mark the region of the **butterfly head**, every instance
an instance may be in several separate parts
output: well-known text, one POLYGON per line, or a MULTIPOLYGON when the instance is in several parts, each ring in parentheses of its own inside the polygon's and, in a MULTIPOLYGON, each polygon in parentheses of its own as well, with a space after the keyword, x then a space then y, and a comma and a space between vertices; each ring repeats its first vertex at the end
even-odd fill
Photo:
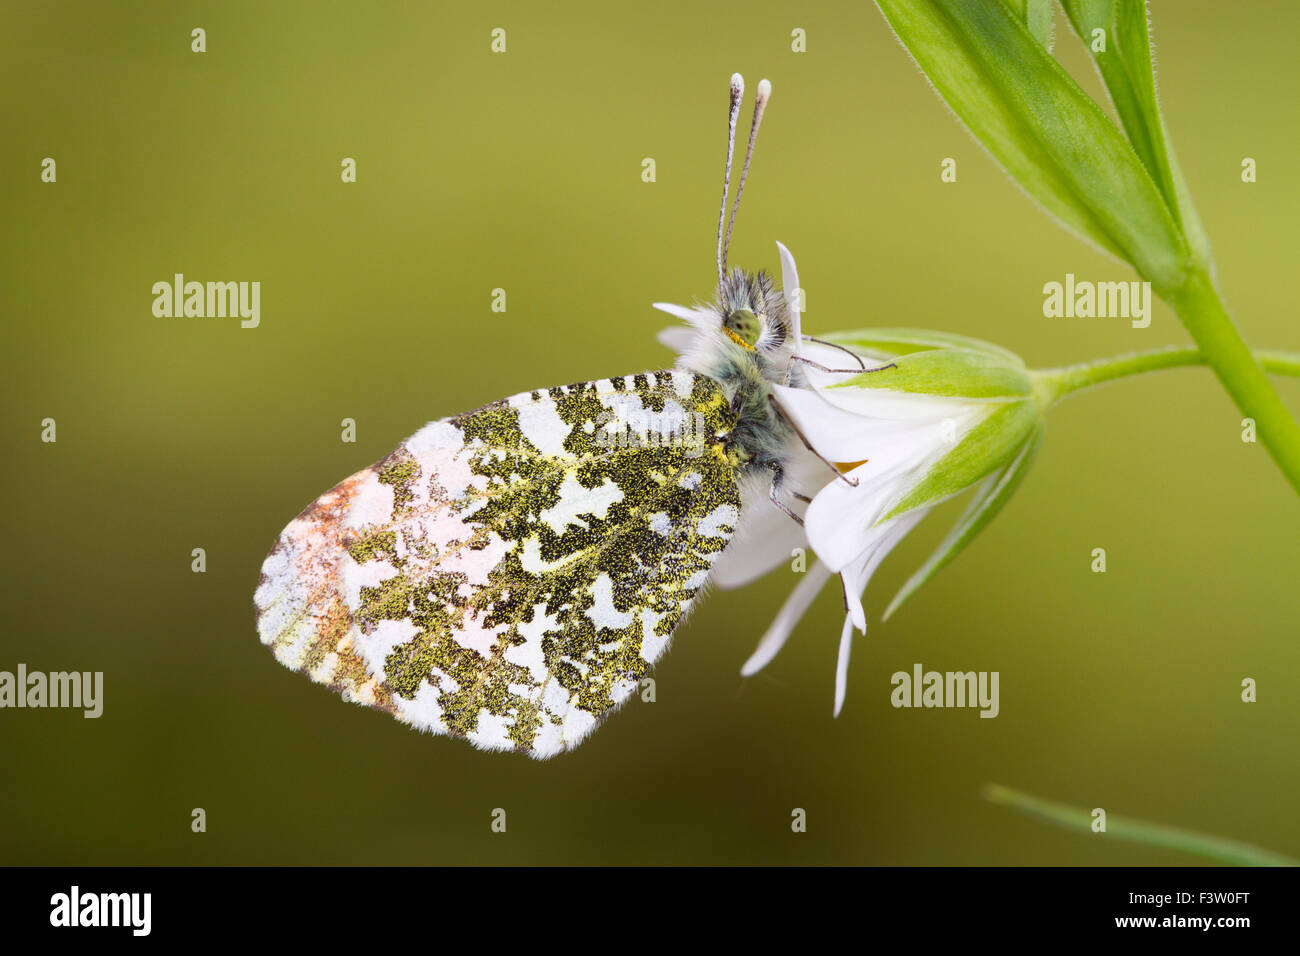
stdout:
POLYGON ((764 383, 791 384, 800 378, 791 361, 798 354, 801 341, 799 303, 797 271, 788 250, 777 242, 781 258, 781 288, 768 273, 726 267, 730 241, 753 156, 760 124, 771 94, 771 85, 765 78, 758 85, 748 144, 733 203, 728 210, 736 125, 744 89, 741 74, 731 76, 723 191, 717 230, 717 294, 713 303, 701 308, 686 309, 659 302, 655 306, 687 321, 692 330, 662 340, 682 353, 681 366, 755 395, 759 407, 768 407, 764 383))
POLYGON ((717 312, 723 333, 735 344, 750 352, 769 353, 783 348, 789 335, 784 297, 765 272, 749 273, 734 268, 723 279, 720 285, 717 312))
POLYGON ((735 462, 751 473, 779 472, 794 454, 797 438, 775 403, 772 385, 801 386, 805 377, 800 369, 802 293, 792 255, 777 242, 781 260, 780 287, 769 273, 727 268, 730 239, 753 156, 760 124, 771 94, 771 84, 765 79, 758 84, 751 130, 733 204, 728 208, 736 127, 744 88, 743 79, 736 73, 731 78, 723 190, 717 229, 717 294, 712 304, 690 308, 655 302, 656 307, 687 322, 689 329, 667 329, 659 340, 680 353, 676 367, 710 380, 721 392, 735 418, 722 443, 735 462))
POLYGON ((738 269, 727 270, 727 258, 733 228, 752 160, 758 132, 771 92, 771 83, 764 78, 758 84, 749 140, 734 202, 728 219, 727 210, 737 121, 744 90, 743 78, 737 73, 731 77, 728 117, 728 136, 722 200, 717 233, 717 253, 718 289, 717 312, 724 335, 739 347, 761 355, 783 347, 789 336, 784 297, 765 273, 747 273, 738 269))

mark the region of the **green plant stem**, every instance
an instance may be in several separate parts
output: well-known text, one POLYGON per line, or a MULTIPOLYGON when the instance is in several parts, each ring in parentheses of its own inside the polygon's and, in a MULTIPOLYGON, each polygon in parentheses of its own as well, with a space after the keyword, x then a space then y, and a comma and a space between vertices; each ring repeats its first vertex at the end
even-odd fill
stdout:
MULTIPOLYGON (((1130 376, 1172 368, 1210 365, 1208 358, 1196 348, 1172 346, 1153 350, 1132 353, 1059 368, 1034 371, 1036 393, 1043 408, 1050 407, 1073 393, 1130 376)), ((1300 377, 1300 354, 1271 350, 1260 350, 1251 354, 1265 372, 1296 377, 1300 377)))
POLYGON ((1227 312, 1207 271, 1198 268, 1168 299, 1200 350, 1243 415, 1255 421, 1259 438, 1297 492, 1300 493, 1300 427, 1269 382, 1262 368, 1243 340, 1227 312))
MULTIPOLYGON (((1105 831, 1100 836, 1151 846, 1177 850, 1226 863, 1249 866, 1298 866, 1300 862, 1285 856, 1244 842, 1124 817, 1107 814, 1105 831)), ((982 795, 992 803, 1013 808, 1028 815, 1071 829, 1091 833, 1094 821, 1092 813, 1087 810, 1043 799, 996 784, 985 784, 982 795)))
POLYGON ((1075 391, 1134 374, 1187 365, 1206 365, 1212 368, 1244 416, 1254 419, 1258 436, 1296 491, 1300 493, 1300 427, 1266 378, 1266 372, 1295 376, 1300 374, 1300 354, 1269 351, 1252 352, 1241 339, 1207 275, 1199 270, 1176 292, 1167 297, 1196 341, 1197 348, 1167 348, 1035 373, 1037 394, 1045 409, 1075 391))

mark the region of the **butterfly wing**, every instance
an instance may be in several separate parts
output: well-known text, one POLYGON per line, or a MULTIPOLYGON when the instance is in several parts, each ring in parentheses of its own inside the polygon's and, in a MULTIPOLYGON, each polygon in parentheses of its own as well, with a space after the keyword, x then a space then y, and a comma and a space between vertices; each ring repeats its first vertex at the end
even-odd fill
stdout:
POLYGON ((575 746, 632 693, 666 646, 735 529, 741 504, 735 463, 721 440, 735 424, 730 405, 710 379, 675 370, 586 383, 519 395, 423 428, 380 463, 354 475, 318 499, 285 529, 265 561, 255 598, 260 636, 281 662, 358 703, 382 709, 419 729, 466 738, 484 750, 517 749, 543 759, 575 746))

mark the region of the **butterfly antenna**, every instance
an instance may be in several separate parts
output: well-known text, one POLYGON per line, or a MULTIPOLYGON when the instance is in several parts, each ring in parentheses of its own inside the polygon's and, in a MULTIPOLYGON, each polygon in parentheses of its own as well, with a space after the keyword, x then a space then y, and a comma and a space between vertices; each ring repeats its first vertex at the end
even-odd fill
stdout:
POLYGON ((765 109, 771 94, 771 83, 766 79, 761 79, 757 87, 755 105, 746 155, 739 181, 737 192, 726 231, 722 255, 723 264, 727 261, 731 236, 753 155, 757 137, 765 109))
POLYGON ((718 225, 717 244, 717 260, 719 283, 722 284, 725 278, 725 258, 723 252, 723 235, 726 218, 730 178, 734 148, 736 125, 744 89, 743 77, 738 73, 731 76, 728 129, 728 140, 722 200, 718 225))

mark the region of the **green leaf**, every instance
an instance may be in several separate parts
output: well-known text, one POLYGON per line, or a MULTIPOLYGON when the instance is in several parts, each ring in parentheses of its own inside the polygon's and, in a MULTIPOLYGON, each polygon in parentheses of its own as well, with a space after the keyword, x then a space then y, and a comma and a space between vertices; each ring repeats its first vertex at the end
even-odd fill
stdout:
POLYGON ((1053 11, 1051 0, 1003 0, 1020 22, 1025 24, 1034 38, 1050 52, 1052 48, 1052 17, 1053 11))
POLYGON ((970 431, 953 450, 946 454, 877 524, 923 505, 935 503, 963 491, 1004 466, 1017 454, 1041 420, 1040 411, 1035 401, 1025 400, 1004 404, 970 431))
POLYGON ((1016 399, 1031 395, 1033 391, 1033 380, 1022 364, 1010 364, 999 355, 962 349, 936 349, 897 356, 895 367, 864 372, 828 387, 829 391, 844 388, 865 388, 894 390, 938 396, 977 399, 1016 399))
POLYGON ((1013 460, 1000 471, 988 477, 982 487, 978 489, 970 505, 933 554, 905 583, 884 612, 882 620, 888 619, 892 613, 958 555, 1002 509, 1012 496, 1027 473, 1041 445, 1044 429, 1041 422, 1013 460))
POLYGON ((984 0, 876 0, 888 22, 946 102, 1002 166, 1044 208, 1082 236, 1133 264, 1162 294, 1181 287, 1187 270, 1187 246, 1162 196, 1127 139, 1003 3, 984 0))
POLYGON ((1051 53, 1052 45, 1053 8, 1050 0, 1028 0, 1026 25, 1031 33, 1047 51, 1051 53))
POLYGON ((1024 363, 1016 354, 1000 346, 978 339, 958 334, 900 327, 887 328, 877 328, 830 333, 821 337, 826 341, 877 356, 888 357, 935 349, 961 349, 984 352, 997 356, 1023 367, 1024 363))
MULTIPOLYGON (((1155 823, 1109 814, 1106 819, 1105 838, 1184 852, 1225 863, 1248 866, 1300 866, 1300 861, 1244 842, 1155 823)), ((1011 807, 1028 815, 1093 836, 1093 817, 1091 811, 1043 799, 996 784, 986 784, 982 789, 983 798, 994 804, 1011 807)))
POLYGON ((1173 153, 1160 111, 1157 97, 1145 0, 1061 0, 1067 17, 1094 61, 1130 143, 1162 194, 1168 208, 1192 249, 1202 261, 1209 262, 1208 241, 1173 153))

